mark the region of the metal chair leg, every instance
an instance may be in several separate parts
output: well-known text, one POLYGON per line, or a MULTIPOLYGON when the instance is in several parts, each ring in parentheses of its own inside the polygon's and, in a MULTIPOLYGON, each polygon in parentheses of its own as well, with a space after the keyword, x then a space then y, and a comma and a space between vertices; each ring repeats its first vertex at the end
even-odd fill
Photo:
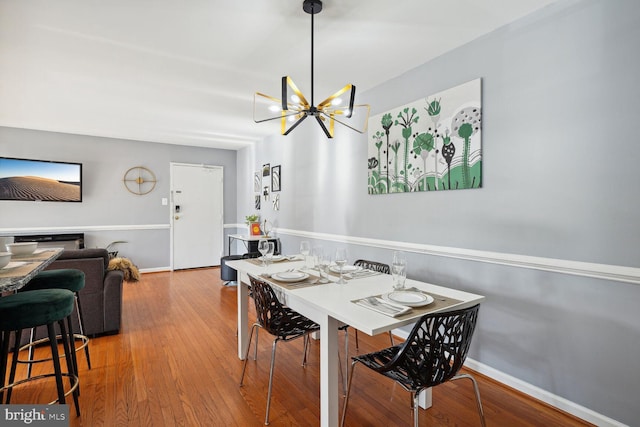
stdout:
POLYGON ((359 350, 359 346, 358 331, 359 330, 355 329, 355 349, 358 350, 359 350))
POLYGON ((351 365, 351 370, 348 382, 345 399, 343 409, 340 426, 343 427, 345 422, 346 414, 350 392, 351 387, 352 383, 352 378, 354 374, 357 361, 354 360, 351 365))
POLYGON ((255 329, 260 326, 258 324, 254 324, 251 329, 249 340, 245 354, 242 372, 239 385, 242 386, 243 384, 243 380, 248 360, 248 356, 251 344, 251 342, 254 330, 255 329))
POLYGON ((414 427, 419 427, 419 392, 411 392, 413 404, 413 409, 414 427))
POLYGON ((303 338, 303 355, 302 366, 305 367, 306 367, 307 359, 307 355, 309 344, 309 335, 307 334, 305 334, 303 338))
MULTIPOLYGON (((343 394, 346 395, 347 381, 348 381, 349 373, 349 362, 348 364, 349 358, 349 340, 348 329, 349 328, 345 329, 345 370, 343 382, 343 394)), ((356 331, 356 346, 357 344, 357 329, 356 331)))
POLYGON ((276 338, 273 343, 272 348, 272 352, 270 372, 268 390, 267 403, 265 419, 265 425, 269 425, 269 420, 270 402, 272 391, 272 385, 275 362, 276 351, 277 343, 280 339, 276 338))
POLYGON ((480 397, 479 388, 477 383, 474 377, 469 374, 459 374, 450 379, 451 381, 463 378, 471 379, 473 385, 475 394, 478 411, 481 419, 481 423, 482 427, 486 427, 485 419, 483 410, 480 397))
POLYGON ((257 360, 258 347, 259 333, 259 329, 256 329, 256 336, 254 352, 254 360, 257 360))
POLYGON ((392 346, 396 345, 394 344, 394 340, 393 335, 391 331, 389 331, 389 334, 391 345, 392 346))

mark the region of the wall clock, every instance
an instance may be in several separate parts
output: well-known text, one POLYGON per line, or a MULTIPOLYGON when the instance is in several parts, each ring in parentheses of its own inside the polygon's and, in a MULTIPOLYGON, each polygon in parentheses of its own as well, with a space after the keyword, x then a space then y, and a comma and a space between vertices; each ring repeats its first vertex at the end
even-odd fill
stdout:
POLYGON ((143 195, 150 193, 155 187, 157 181, 154 173, 148 168, 141 166, 137 166, 131 168, 125 172, 123 179, 124 184, 128 191, 134 194, 143 195))

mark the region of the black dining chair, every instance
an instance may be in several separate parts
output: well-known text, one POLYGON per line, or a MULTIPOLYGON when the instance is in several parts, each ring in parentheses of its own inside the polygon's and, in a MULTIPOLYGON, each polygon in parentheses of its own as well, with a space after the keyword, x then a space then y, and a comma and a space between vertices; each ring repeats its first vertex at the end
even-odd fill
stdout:
POLYGON ((349 379, 342 417, 341 426, 344 425, 351 387, 356 364, 360 363, 376 372, 393 380, 412 394, 414 426, 418 427, 418 400, 420 392, 427 388, 436 386, 445 382, 466 377, 472 381, 482 426, 486 426, 478 386, 474 378, 468 374, 459 374, 467 355, 477 320, 479 304, 472 307, 450 312, 427 314, 420 318, 413 328, 407 340, 402 344, 371 353, 353 357, 351 373, 349 379))
POLYGON ((263 281, 250 276, 250 278, 257 318, 251 329, 240 381, 240 386, 242 386, 248 359, 248 355, 254 330, 260 328, 277 337, 273 340, 265 421, 265 425, 269 425, 269 415, 276 350, 276 346, 279 341, 291 341, 298 338, 304 338, 304 352, 302 365, 306 367, 306 361, 308 342, 308 335, 313 332, 319 331, 320 326, 314 322, 280 303, 271 286, 263 281))

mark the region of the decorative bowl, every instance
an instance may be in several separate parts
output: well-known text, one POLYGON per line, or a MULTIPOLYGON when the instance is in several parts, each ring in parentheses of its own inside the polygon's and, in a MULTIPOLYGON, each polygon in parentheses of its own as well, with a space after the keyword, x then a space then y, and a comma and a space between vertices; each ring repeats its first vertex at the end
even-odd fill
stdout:
POLYGON ((0 269, 3 268, 10 262, 12 254, 9 252, 0 252, 0 269))
POLYGON ((6 244, 6 249, 14 255, 18 256, 23 255, 28 255, 33 253, 37 248, 37 242, 21 242, 19 243, 14 243, 6 244))

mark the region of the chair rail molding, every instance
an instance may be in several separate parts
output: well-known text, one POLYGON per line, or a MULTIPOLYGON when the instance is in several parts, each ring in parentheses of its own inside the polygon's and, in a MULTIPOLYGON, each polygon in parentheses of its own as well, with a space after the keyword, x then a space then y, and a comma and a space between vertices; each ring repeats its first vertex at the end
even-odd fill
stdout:
POLYGON ((102 231, 118 231, 141 230, 153 230, 170 229, 170 224, 128 224, 126 225, 99 225, 77 226, 40 227, 1 228, 0 229, 0 236, 12 236, 18 234, 56 233, 73 232, 102 231))
POLYGON ((540 257, 478 250, 414 243, 357 237, 280 228, 273 230, 278 234, 364 246, 438 256, 531 269, 546 271, 564 274, 573 275, 640 285, 640 268, 540 257))

